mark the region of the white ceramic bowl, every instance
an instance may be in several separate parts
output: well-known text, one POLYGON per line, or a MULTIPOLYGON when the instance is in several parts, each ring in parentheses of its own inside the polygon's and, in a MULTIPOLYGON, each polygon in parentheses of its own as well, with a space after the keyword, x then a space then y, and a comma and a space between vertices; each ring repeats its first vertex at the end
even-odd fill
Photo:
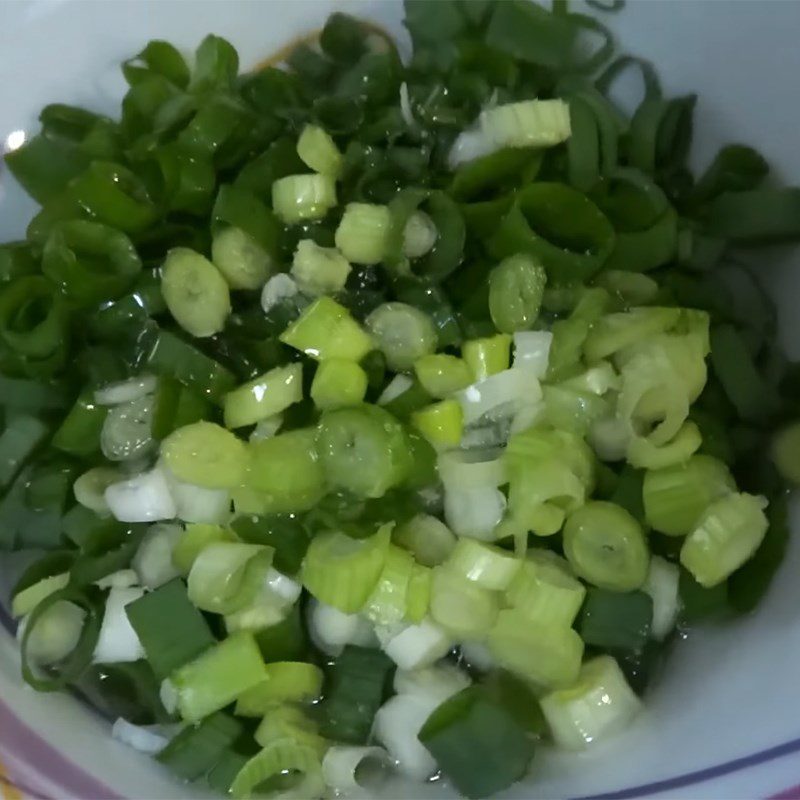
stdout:
MULTIPOLYGON (((800 545, 796 541, 764 605, 748 619, 691 637, 674 652, 663 679, 650 696, 646 711, 630 731, 580 756, 539 752, 531 779, 507 791, 507 797, 629 798, 647 796, 723 798, 800 797, 800 708, 797 689, 800 654, 800 582, 795 578, 800 561, 800 545)), ((13 144, 34 130, 37 113, 48 102, 72 102, 110 113, 117 111, 124 86, 117 65, 151 38, 164 38, 191 49, 208 32, 220 33, 238 46, 243 67, 251 66, 297 34, 319 26, 334 7, 366 15, 402 36, 400 3, 393 1, 274 0, 270 3, 239 0, 0 0, 0 144, 13 144)), ((800 93, 799 2, 714 0, 633 2, 607 21, 617 30, 624 49, 654 60, 668 93, 700 92, 694 162, 702 165, 723 142, 740 141, 758 145, 787 181, 800 182, 800 93)), ((197 796, 197 791, 177 784, 154 763, 110 739, 108 725, 70 696, 37 694, 21 684, 16 644, 5 628, 11 621, 0 611, 0 797, 18 797, 4 776, 3 767, 25 796, 49 798, 160 798, 197 796)), ((785 251, 766 255, 759 265, 780 307, 784 342, 791 356, 800 357, 799 315, 800 272, 785 251)), ((0 173, 0 242, 21 235, 34 207, 6 173, 0 173)), ((446 786, 391 786, 386 797, 450 796, 446 786)), ((791 516, 796 530, 800 525, 796 505, 791 516)))

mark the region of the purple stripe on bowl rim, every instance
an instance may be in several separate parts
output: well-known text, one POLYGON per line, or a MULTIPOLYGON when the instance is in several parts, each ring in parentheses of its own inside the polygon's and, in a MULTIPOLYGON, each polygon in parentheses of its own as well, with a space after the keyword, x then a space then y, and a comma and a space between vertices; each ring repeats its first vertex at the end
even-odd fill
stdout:
POLYGON ((85 800, 123 800, 123 797, 68 759, 56 748, 50 744, 12 712, 8 706, 0 701, 0 728, 4 733, 3 745, 14 759, 34 769, 39 769, 39 765, 47 764, 47 771, 42 773, 72 796, 85 800))
POLYGON ((770 796, 767 800, 800 800, 800 783, 789 788, 770 796))
MULTIPOLYGON (((581 796, 572 800, 627 800, 694 785, 745 769, 763 764, 778 758, 800 751, 800 737, 757 752, 749 755, 730 760, 707 768, 685 773, 672 777, 628 788, 597 794, 581 796)), ((791 800, 799 795, 779 795, 786 800, 791 800)))

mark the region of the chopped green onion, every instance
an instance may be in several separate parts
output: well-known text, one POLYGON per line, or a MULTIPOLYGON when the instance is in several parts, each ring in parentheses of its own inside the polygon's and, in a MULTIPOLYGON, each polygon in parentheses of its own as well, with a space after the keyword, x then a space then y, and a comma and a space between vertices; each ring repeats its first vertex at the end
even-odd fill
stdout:
POLYGON ((187 248, 175 248, 168 253, 162 268, 162 294, 171 313, 181 327, 195 337, 209 337, 221 331, 231 310, 228 285, 216 267, 200 254, 187 248))
POLYGON ((638 588, 645 582, 649 560, 649 551, 640 525, 629 513, 619 506, 603 501, 592 501, 572 513, 567 520, 564 530, 564 551, 572 567, 579 576, 599 587, 615 591, 625 591, 638 588))
POLYGON ((664 640, 674 628, 679 612, 679 585, 680 571, 677 565, 667 561, 659 556, 652 556, 647 579, 641 590, 652 598, 652 613, 651 636, 658 641, 664 640))
POLYGON ((220 614, 231 614, 249 605, 254 601, 272 563, 273 550, 262 545, 253 545, 236 542, 215 542, 207 545, 194 560, 187 581, 189 601, 202 610, 220 614))
POLYGON ((381 263, 386 253, 392 221, 391 212, 387 206, 358 203, 349 203, 336 230, 335 239, 336 246, 348 262, 371 265, 381 263))
POLYGON ((470 368, 474 380, 480 381, 492 375, 505 371, 510 365, 510 355, 511 337, 506 334, 498 334, 494 336, 467 341, 462 346, 462 357, 470 368))
POLYGON ((311 428, 303 428, 269 438, 251 442, 248 448, 248 464, 244 487, 233 491, 234 505, 238 512, 255 514, 288 513, 308 510, 319 501, 325 491, 325 477, 315 442, 315 431, 311 428), (246 492, 250 492, 255 507, 245 510, 243 502, 246 497, 246 492))
POLYGON ((421 385, 432 397, 444 398, 468 386, 474 379, 467 363, 463 360, 451 355, 443 354, 430 354, 422 357, 414 363, 414 370, 421 385))
POLYGON ((537 319, 547 278, 544 268, 536 259, 527 254, 522 253, 505 258, 489 275, 489 307, 492 320, 499 331, 509 334, 531 328, 537 319))
POLYGON ((508 589, 518 571, 522 565, 521 561, 505 550, 470 539, 460 539, 444 564, 445 568, 485 589, 500 591, 508 589))
POLYGON ((433 569, 430 602, 431 617, 445 629, 460 637, 467 638, 480 638, 490 632, 497 616, 499 604, 496 594, 464 577, 455 573, 446 564, 433 569))
POLYGON ((671 536, 683 536, 694 530, 698 519, 713 501, 724 495, 735 491, 736 485, 727 467, 723 462, 706 455, 695 455, 682 463, 656 470, 649 470, 645 473, 642 492, 646 522, 656 530, 671 536))
POLYGON ((701 586, 708 588, 719 584, 753 555, 763 540, 768 528, 768 521, 763 510, 767 504, 765 498, 744 493, 730 493, 713 502, 700 517, 694 530, 687 536, 681 549, 680 560, 701 586))
POLYGON ((231 716, 219 712, 206 717, 197 724, 184 727, 156 757, 156 760, 163 764, 179 777, 185 780, 194 780, 206 774, 212 765, 216 764, 226 751, 240 736, 243 730, 242 725, 231 716))
POLYGON ((126 607, 126 613, 144 648, 147 658, 157 677, 166 678, 176 669, 190 662, 211 647, 215 641, 203 616, 190 602, 183 582, 175 579, 140 598, 126 607))
POLYGON ((320 247, 312 239, 304 239, 299 241, 292 262, 291 274, 301 289, 313 295, 332 294, 344 289, 351 267, 347 259, 335 248, 320 247))
POLYGON ((619 592, 589 587, 579 620, 577 629, 586 644, 606 649, 623 650, 639 652, 643 649, 649 637, 653 614, 653 603, 651 597, 643 591, 619 592))
POLYGON ((235 798, 249 798, 255 796, 270 797, 276 794, 265 794, 263 788, 272 779, 280 779, 277 787, 283 787, 288 776, 293 776, 296 782, 292 790, 300 797, 313 797, 321 794, 325 787, 323 782, 319 755, 313 747, 287 738, 273 741, 245 764, 232 783, 230 793, 235 798), (258 788, 258 795, 254 794, 258 788))
POLYGON ((660 469, 684 462, 690 458, 701 446, 702 440, 698 427, 693 421, 685 422, 672 440, 660 447, 655 445, 648 439, 641 437, 633 437, 628 446, 627 457, 628 463, 637 468, 652 469, 660 469))
POLYGON ((508 609, 499 611, 495 625, 489 632, 487 640, 490 651, 498 663, 521 677, 543 687, 555 687, 568 686, 575 681, 579 673, 584 646, 580 636, 571 628, 551 621, 534 623, 521 610, 508 609))
POLYGON ((264 665, 265 676, 261 682, 238 696, 235 713, 240 716, 259 717, 269 714, 269 710, 273 705, 286 702, 303 702, 316 700, 320 696, 323 680, 323 674, 321 669, 315 665, 303 662, 274 662, 264 665))
POLYGON ((549 551, 541 550, 530 550, 516 575, 508 587, 506 597, 509 604, 522 612, 530 619, 538 623, 572 625, 583 603, 586 592, 585 588, 572 574, 566 562, 549 551))
POLYGON ((464 416, 461 405, 455 399, 444 400, 413 412, 411 416, 411 424, 435 447, 450 447, 457 446, 461 440, 463 432, 463 422, 464 416))
POLYGON ((16 617, 21 617, 31 612, 41 601, 52 593, 64 588, 69 582, 69 572, 65 572, 48 576, 25 588, 14 592, 11 599, 11 614, 16 617))
POLYGON ((375 714, 381 703, 388 688, 393 665, 387 656, 379 650, 374 650, 348 645, 329 668, 324 693, 324 698, 320 705, 321 714, 320 733, 333 740, 353 744, 365 744, 370 734, 375 714))
POLYGON ((0 438, 0 488, 9 486, 25 463, 35 452, 38 447, 43 443, 49 432, 48 426, 36 418, 23 414, 10 418, 0 438))
POLYGON ((391 414, 378 407, 365 404, 355 407, 326 411, 320 420, 317 437, 317 446, 321 465, 329 484, 351 492, 361 498, 377 498, 385 494, 387 490, 402 483, 409 475, 413 465, 408 436, 391 414))
POLYGON ((555 691, 541 698, 541 707, 556 743, 568 749, 580 749, 600 738, 623 729, 639 711, 641 703, 628 685, 616 661, 611 656, 600 656, 584 664, 574 686, 555 691))
POLYGON ((436 244, 439 234, 435 224, 429 215, 421 211, 416 211, 410 215, 403 230, 403 253, 407 258, 414 259, 420 258, 430 252, 436 244))
POLYGON ((272 256, 249 234, 238 227, 227 227, 214 235, 211 249, 212 261, 232 289, 254 290, 260 288, 266 283, 273 265, 272 256))
POLYGON ((310 545, 302 566, 302 582, 311 594, 319 600, 346 613, 354 613, 360 610, 375 589, 384 566, 390 544, 390 528, 384 527, 368 539, 356 540, 338 532, 327 532, 316 536, 310 545))
POLYGON ((314 125, 306 125, 299 138, 297 145, 297 153, 301 160, 311 169, 324 175, 331 175, 335 180, 339 178, 342 170, 343 162, 342 156, 330 135, 321 128, 314 125))
POLYGON ((244 476, 247 454, 245 446, 236 436, 218 425, 202 421, 182 427, 171 434, 162 444, 161 451, 164 462, 174 476, 184 482, 211 489, 231 488, 240 485, 244 476))
POLYGON ((398 302, 380 304, 365 320, 367 328, 375 338, 378 346, 385 356, 389 368, 395 371, 410 370, 418 359, 435 351, 438 342, 435 326, 428 315, 414 306, 398 302))
POLYGON ((398 623, 406 616, 409 590, 415 564, 411 554, 395 545, 390 545, 386 553, 384 565, 374 590, 366 601, 361 613, 369 620, 377 625, 390 625, 398 623))
POLYGON ((447 526, 436 517, 426 514, 420 514, 397 526, 392 533, 392 538, 395 543, 409 550, 419 564, 429 567, 437 566, 445 561, 456 545, 457 539, 447 526))
POLYGON ((197 722, 223 708, 267 678, 266 669, 258 648, 251 634, 243 632, 238 632, 214 646, 192 661, 178 668, 169 678, 177 694, 177 708, 182 718, 188 722, 197 722))
POLYGON ((368 386, 368 378, 364 369, 355 362, 342 359, 330 359, 320 363, 315 373, 310 392, 312 398, 318 409, 325 410, 360 404, 364 399, 368 386))
POLYGON ((534 753, 534 743, 511 713, 493 699, 483 687, 474 686, 465 689, 446 700, 431 714, 418 734, 418 738, 436 760, 444 775, 453 782, 459 792, 470 798, 483 798, 508 787, 524 777, 534 753))
POLYGON ((238 428, 251 425, 281 412, 293 404, 302 401, 302 364, 295 363, 282 367, 277 367, 239 387, 226 395, 224 401, 224 416, 226 428, 238 428))
POLYGON ((282 342, 317 360, 322 361, 331 358, 339 358, 359 362, 373 347, 371 339, 344 307, 327 297, 321 297, 303 311, 300 317, 287 328, 280 337, 282 342))
POLYGON ((310 175, 290 175, 275 181, 272 186, 272 205, 275 212, 286 224, 295 224, 306 220, 323 218, 336 204, 336 189, 334 180, 330 175, 314 174, 310 175))
MULTIPOLYGON (((27 639, 25 654, 26 658, 38 665, 48 665, 61 661, 74 651, 80 640, 86 617, 84 609, 74 603, 64 600, 60 600, 50 606, 39 616, 33 629, 27 639)), ((20 624, 23 630, 27 622, 23 620, 20 624)))
POLYGON ((480 116, 480 125, 482 133, 491 143, 494 148, 513 147, 550 147, 567 140, 570 135, 570 116, 568 104, 559 99, 531 100, 497 106, 483 111, 480 116))
POLYGON ((234 541, 234 534, 227 529, 215 524, 196 523, 187 525, 178 538, 173 547, 171 556, 173 565, 184 575, 188 575, 195 560, 200 553, 207 545, 217 542, 234 541))

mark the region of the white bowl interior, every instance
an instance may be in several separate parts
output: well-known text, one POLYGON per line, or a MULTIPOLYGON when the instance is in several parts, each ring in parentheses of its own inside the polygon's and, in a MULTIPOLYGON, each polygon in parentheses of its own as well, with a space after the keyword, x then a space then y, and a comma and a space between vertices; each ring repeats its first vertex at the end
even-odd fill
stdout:
MULTIPOLYGON (((647 710, 629 732, 579 756, 540 752, 535 762, 534 778, 509 790, 508 797, 636 796, 665 792, 668 796, 763 797, 800 782, 800 729, 794 703, 800 642, 800 584, 793 578, 800 563, 800 546, 796 541, 765 603, 752 617, 695 635, 677 648, 660 683, 648 698, 647 710), (679 776, 710 769, 705 784, 679 776)), ((82 0, 30 0, 0 7, 0 144, 19 131, 34 132, 37 112, 48 102, 73 102, 113 114, 124 90, 117 64, 154 36, 191 48, 209 31, 229 38, 239 50, 243 66, 253 65, 295 35, 320 25, 334 7, 365 15, 401 34, 401 3, 388 1, 278 0, 267 2, 192 0, 89 2, 82 0)), ((798 98, 800 3, 756 2, 656 2, 631 2, 621 13, 604 18, 616 29, 625 50, 648 57, 656 64, 667 93, 698 92, 694 162, 704 165, 720 144, 736 141, 757 145, 786 180, 800 181, 800 153, 795 142, 800 119, 798 98)), ((125 797, 190 797, 198 791, 176 784, 156 765, 108 738, 107 725, 71 697, 39 695, 21 684, 14 641, 0 632, 0 698, 44 743, 21 742, 17 748, 53 761, 50 745, 68 762, 125 797)), ((779 303, 782 339, 791 357, 800 356, 796 300, 800 295, 799 259, 783 250, 751 257, 779 303)), ((0 177, 0 242, 21 235, 34 207, 4 172, 0 177)), ((450 794, 445 786, 391 786, 385 796, 414 798, 450 794)), ((88 796, 97 790, 73 781, 68 789, 53 783, 51 796, 88 796)), ((9 750, 2 731, 16 724, 0 709, 0 754, 9 750)), ((62 765, 50 763, 41 772, 59 772, 62 765)), ((800 526, 797 505, 792 510, 793 528, 800 526)))

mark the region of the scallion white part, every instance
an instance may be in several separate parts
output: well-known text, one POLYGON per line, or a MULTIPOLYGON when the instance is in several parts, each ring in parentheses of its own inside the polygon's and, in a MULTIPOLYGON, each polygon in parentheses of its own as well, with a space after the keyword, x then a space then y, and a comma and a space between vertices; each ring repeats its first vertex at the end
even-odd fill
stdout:
POLYGON ((122 718, 118 718, 113 724, 111 733, 112 738, 128 746, 137 751, 150 755, 155 755, 165 748, 170 740, 160 725, 144 726, 135 725, 122 718))
POLYGON ((403 254, 407 257, 412 259, 424 256, 434 247, 438 238, 438 231, 435 224, 429 215, 421 211, 417 211, 410 216, 403 231, 403 254))
POLYGON ((373 647, 378 644, 372 625, 364 618, 357 614, 346 614, 331 606, 312 598, 308 607, 308 624, 309 634, 316 647, 331 656, 339 656, 346 645, 351 644, 366 647, 373 647))
POLYGON ((598 457, 603 461, 611 462, 624 460, 633 435, 633 430, 629 421, 615 415, 602 417, 593 422, 589 431, 588 440, 598 457))
POLYGON ((322 775, 327 785, 337 796, 342 795, 348 797, 371 797, 380 787, 386 778, 391 764, 388 753, 382 748, 374 746, 358 746, 334 745, 327 750, 322 762, 322 775))
POLYGON ((464 416, 464 426, 472 425, 484 419, 495 420, 504 417, 512 417, 524 407, 538 403, 543 396, 538 379, 531 369, 511 368, 490 376, 457 393, 456 397, 461 405, 464 416))
POLYGON ((150 527, 138 548, 132 560, 132 566, 138 576, 140 585, 148 589, 155 589, 181 574, 172 563, 172 550, 184 531, 181 526, 176 524, 160 523, 150 527))
POLYGON ((461 132, 453 144, 448 155, 448 166, 453 170, 462 164, 475 160, 494 152, 496 148, 486 136, 483 131, 477 128, 471 128, 461 132))
POLYGON ((638 698, 628 685, 616 661, 608 655, 589 660, 582 666, 577 683, 572 687, 552 692, 541 698, 540 704, 556 744, 569 749, 582 749, 599 738, 624 729, 639 711, 641 704, 638 698))
POLYGON ((505 462, 502 457, 503 450, 499 448, 485 448, 487 449, 453 450, 440 454, 437 461, 438 474, 446 488, 463 489, 487 487, 497 487, 508 481, 507 471, 505 462))
POLYGON ((404 374, 397 374, 386 386, 377 401, 377 405, 386 405, 400 396, 413 386, 413 380, 408 376, 404 374))
POLYGON ((545 402, 539 402, 530 404, 523 407, 515 414, 510 424, 508 434, 509 436, 527 430, 539 421, 546 411, 546 407, 545 402))
POLYGON ((376 713, 373 730, 373 736, 384 745, 400 773, 416 780, 425 780, 435 773, 437 769, 436 761, 418 739, 418 734, 437 704, 419 695, 401 694, 390 698, 376 713))
POLYGON ((673 630, 679 611, 679 568, 675 565, 658 556, 651 556, 648 575, 642 590, 650 596, 653 602, 653 611, 651 629, 651 636, 658 640, 662 640, 673 630))
POLYGON ((278 413, 258 422, 248 438, 250 442, 260 441, 271 438, 277 434, 283 423, 283 413, 278 413))
POLYGON ((94 585, 101 589, 120 588, 127 588, 138 585, 140 581, 139 576, 134 569, 123 569, 115 572, 111 573, 96 581, 94 585))
MULTIPOLYGON (((61 600, 54 603, 40 615, 27 640, 27 657, 36 664, 45 665, 59 661, 71 653, 78 643, 84 623, 86 612, 77 605, 65 600, 61 600)), ((26 629, 28 617, 26 616, 18 625, 17 638, 21 642, 26 629)))
POLYGON ((130 587, 128 588, 112 588, 108 595, 98 640, 93 655, 93 662, 98 663, 115 663, 135 661, 145 657, 145 651, 125 612, 125 607, 129 604, 143 596, 145 590, 140 587, 130 587))
POLYGON ((95 391, 94 396, 95 402, 99 405, 112 406, 134 401, 154 392, 157 385, 157 377, 150 375, 141 375, 125 381, 115 382, 95 391))
POLYGON ((549 363, 549 356, 553 338, 553 334, 549 331, 518 331, 513 334, 514 352, 513 368, 522 368, 530 370, 535 377, 542 379, 546 375, 549 363))
POLYGON ((331 294, 341 291, 344 287, 351 269, 349 262, 336 248, 321 247, 311 239, 305 239, 298 242, 294 255, 291 270, 291 275, 302 290, 312 295, 331 294))
POLYGON ((130 462, 147 454, 152 450, 154 443, 151 432, 154 401, 152 395, 145 395, 134 400, 113 406, 103 421, 100 438, 101 451, 108 460, 119 462, 130 462))
POLYGON ((408 86, 406 82, 402 82, 400 86, 399 93, 401 115, 408 126, 413 130, 417 128, 417 123, 414 117, 409 95, 408 86))
POLYGON ((453 664, 441 663, 431 667, 409 671, 401 669, 396 670, 394 681, 394 689, 397 694, 408 694, 425 698, 438 705, 469 686, 471 681, 468 675, 453 664))
POLYGON ((142 473, 130 479, 112 484, 105 490, 105 498, 113 517, 122 522, 152 522, 176 518, 176 505, 163 471, 157 467, 148 472, 142 473))
POLYGON ((459 536, 465 536, 485 541, 494 541, 493 531, 503 517, 507 503, 505 495, 498 489, 492 486, 464 489, 450 488, 445 491, 444 500, 444 514, 447 525, 459 536))
POLYGON ((211 489, 180 481, 169 472, 166 467, 162 467, 175 505, 175 511, 174 516, 184 522, 195 523, 224 524, 230 519, 230 492, 226 489, 211 489))
POLYGON ((418 624, 403 626, 399 628, 379 629, 377 631, 384 652, 403 670, 416 670, 432 665, 450 651, 454 644, 450 635, 434 622, 427 618, 418 624))
POLYGON ((464 642, 461 646, 461 653, 462 657, 471 668, 484 672, 491 670, 496 666, 496 662, 489 649, 483 642, 464 642))
POLYGON ((289 275, 285 273, 277 273, 268 280, 262 289, 261 298, 261 305, 264 312, 269 313, 273 307, 279 304, 283 301, 295 297, 299 292, 299 288, 293 278, 289 275))
POLYGON ((299 598, 302 591, 302 585, 296 581, 271 567, 267 573, 265 580, 265 587, 278 599, 288 605, 293 605, 299 598))

